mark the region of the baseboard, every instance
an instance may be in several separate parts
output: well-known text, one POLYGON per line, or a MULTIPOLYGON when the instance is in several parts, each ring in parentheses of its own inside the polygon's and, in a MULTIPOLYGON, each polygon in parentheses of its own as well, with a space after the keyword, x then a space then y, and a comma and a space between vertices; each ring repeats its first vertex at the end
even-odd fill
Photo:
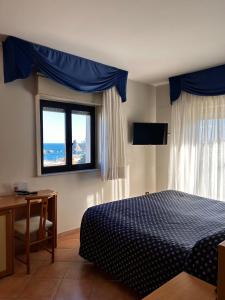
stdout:
POLYGON ((71 234, 75 234, 80 232, 80 228, 75 228, 77 229, 74 229, 60 233, 58 234, 58 238, 66 236, 71 234))

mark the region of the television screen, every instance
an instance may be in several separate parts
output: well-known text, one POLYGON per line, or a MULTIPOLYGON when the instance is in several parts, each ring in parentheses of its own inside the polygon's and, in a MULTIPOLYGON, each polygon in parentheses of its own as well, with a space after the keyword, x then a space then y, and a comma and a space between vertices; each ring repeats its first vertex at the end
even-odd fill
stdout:
POLYGON ((167 144, 168 124, 166 123, 134 123, 133 126, 133 144, 136 145, 162 145, 167 144))

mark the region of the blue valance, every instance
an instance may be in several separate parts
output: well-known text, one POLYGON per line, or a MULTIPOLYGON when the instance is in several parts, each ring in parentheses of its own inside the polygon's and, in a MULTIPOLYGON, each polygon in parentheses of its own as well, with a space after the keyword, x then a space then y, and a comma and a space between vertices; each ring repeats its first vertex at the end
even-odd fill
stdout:
POLYGON ((65 85, 75 90, 85 92, 98 92, 106 90, 114 86, 117 88, 118 92, 122 99, 122 101, 126 101, 126 89, 128 72, 114 67, 109 66, 76 56, 69 54, 43 46, 29 42, 13 37, 8 37, 3 44, 4 76, 4 80, 6 83, 18 79, 24 79, 31 75, 33 68, 39 72, 61 84, 65 85))
POLYGON ((221 95, 225 94, 225 65, 221 65, 216 67, 210 68, 204 70, 186 74, 169 78, 170 88, 170 98, 172 102, 178 99, 182 91, 197 95, 208 96, 212 96, 221 95))

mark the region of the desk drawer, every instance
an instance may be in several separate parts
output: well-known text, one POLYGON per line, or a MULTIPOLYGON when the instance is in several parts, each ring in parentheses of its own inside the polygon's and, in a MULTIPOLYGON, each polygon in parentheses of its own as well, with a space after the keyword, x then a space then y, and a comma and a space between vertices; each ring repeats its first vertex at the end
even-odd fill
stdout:
POLYGON ((0 211, 0 277, 2 277, 11 274, 13 271, 13 217, 12 210, 3 210, 5 211, 0 211))

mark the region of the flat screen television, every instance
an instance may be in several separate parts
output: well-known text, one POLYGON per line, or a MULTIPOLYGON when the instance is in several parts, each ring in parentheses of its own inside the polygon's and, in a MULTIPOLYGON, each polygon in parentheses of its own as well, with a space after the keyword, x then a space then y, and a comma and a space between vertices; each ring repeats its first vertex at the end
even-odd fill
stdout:
POLYGON ((133 123, 133 145, 163 145, 167 144, 168 124, 166 123, 133 123))

